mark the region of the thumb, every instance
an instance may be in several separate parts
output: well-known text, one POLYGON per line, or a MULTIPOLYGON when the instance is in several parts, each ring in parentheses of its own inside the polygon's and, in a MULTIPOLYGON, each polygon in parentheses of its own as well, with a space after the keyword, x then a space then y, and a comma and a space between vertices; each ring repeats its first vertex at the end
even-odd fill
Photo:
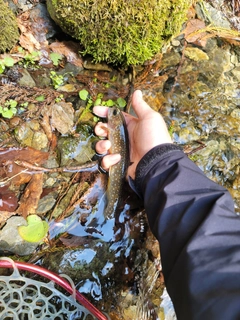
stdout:
POLYGON ((145 117, 149 112, 153 111, 151 108, 143 99, 142 91, 141 90, 137 90, 133 93, 132 100, 132 106, 135 112, 139 119, 141 119, 145 117))

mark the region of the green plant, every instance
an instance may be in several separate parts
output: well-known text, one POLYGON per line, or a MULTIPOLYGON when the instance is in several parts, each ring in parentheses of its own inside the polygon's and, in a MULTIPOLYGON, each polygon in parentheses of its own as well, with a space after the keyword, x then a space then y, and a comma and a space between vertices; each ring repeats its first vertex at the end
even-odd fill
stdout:
POLYGON ((25 50, 20 50, 22 54, 23 52, 24 54, 23 58, 19 63, 19 64, 24 66, 24 68, 31 67, 38 68, 39 66, 35 64, 39 59, 41 55, 41 52, 37 51, 29 52, 31 53, 26 53, 25 50))
POLYGON ((6 50, 10 50, 15 44, 18 41, 19 35, 17 20, 11 9, 8 6, 3 0, 0 0, 0 52, 5 52, 6 50))
MULTIPOLYGON (((87 101, 87 105, 86 105, 85 109, 81 115, 80 118, 84 116, 87 112, 90 112, 92 107, 98 105, 105 106, 109 107, 116 106, 120 108, 124 108, 126 106, 126 102, 124 99, 120 97, 115 101, 111 99, 105 100, 103 100, 103 96, 105 96, 101 93, 98 94, 96 99, 94 102, 90 95, 88 91, 86 89, 82 89, 84 90, 79 91, 79 96, 81 100, 86 101, 87 101)), ((94 117, 94 121, 97 122, 99 118, 95 117, 94 117)))
POLYGON ((0 106, 0 114, 5 118, 11 119, 17 112, 17 108, 16 107, 18 103, 17 102, 17 101, 10 99, 5 102, 3 106, 0 106))
POLYGON ((22 238, 23 239, 28 242, 37 242, 41 241, 44 237, 46 237, 49 227, 47 222, 42 220, 39 216, 35 215, 30 215, 27 217, 27 221, 28 225, 26 226, 19 226, 18 229, 19 234, 22 238))
POLYGON ((38 96, 34 99, 39 102, 43 102, 45 100, 45 96, 43 95, 39 95, 41 96, 38 96))
POLYGON ((50 71, 50 79, 52 80, 52 84, 54 88, 55 89, 56 89, 63 85, 64 83, 64 76, 62 75, 57 74, 55 71, 50 71))
POLYGON ((56 98, 55 99, 56 104, 57 103, 63 100, 64 98, 63 94, 61 94, 56 98))
POLYGON ((109 63, 132 65, 141 64, 150 59, 157 53, 160 52, 162 47, 169 42, 172 36, 177 34, 180 30, 183 23, 186 19, 186 13, 193 0, 116 0, 94 0, 90 1, 76 0, 47 0, 48 11, 55 22, 67 33, 79 40, 84 48, 83 54, 91 54, 95 62, 106 61, 109 63))
POLYGON ((60 54, 55 52, 51 52, 49 56, 52 61, 54 66, 58 66, 59 65, 59 61, 63 59, 63 56, 60 54))
POLYGON ((14 65, 14 61, 11 57, 7 56, 2 59, 0 59, 0 74, 4 72, 6 67, 12 67, 14 65))

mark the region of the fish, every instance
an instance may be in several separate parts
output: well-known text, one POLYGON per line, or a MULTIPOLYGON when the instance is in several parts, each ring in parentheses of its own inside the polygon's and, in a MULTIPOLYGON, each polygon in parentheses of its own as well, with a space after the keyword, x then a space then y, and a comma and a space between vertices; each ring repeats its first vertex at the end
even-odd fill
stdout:
POLYGON ((112 219, 120 201, 123 185, 126 175, 130 160, 129 159, 129 142, 127 128, 124 116, 120 109, 116 107, 112 107, 108 109, 107 119, 108 127, 108 139, 111 143, 111 147, 109 151, 110 154, 115 154, 117 153, 121 155, 121 160, 116 164, 110 167, 107 187, 106 194, 107 203, 106 207, 104 211, 104 215, 105 219, 112 219))

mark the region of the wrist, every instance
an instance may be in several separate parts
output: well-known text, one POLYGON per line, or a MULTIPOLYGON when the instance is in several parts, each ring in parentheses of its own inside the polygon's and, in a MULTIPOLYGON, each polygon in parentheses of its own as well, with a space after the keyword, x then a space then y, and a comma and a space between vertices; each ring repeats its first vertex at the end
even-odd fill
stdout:
POLYGON ((162 159, 170 154, 170 153, 175 152, 182 152, 182 148, 172 143, 165 143, 156 146, 147 152, 144 156, 139 162, 136 167, 135 177, 134 181, 135 189, 136 193, 142 197, 142 182, 147 173, 155 164, 159 163, 162 159))

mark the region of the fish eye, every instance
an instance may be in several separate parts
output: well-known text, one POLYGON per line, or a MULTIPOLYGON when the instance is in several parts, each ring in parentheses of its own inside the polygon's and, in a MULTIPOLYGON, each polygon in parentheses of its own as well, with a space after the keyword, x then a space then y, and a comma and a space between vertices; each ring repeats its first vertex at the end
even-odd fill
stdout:
POLYGON ((116 116, 118 113, 118 109, 115 108, 113 111, 113 115, 116 116))

